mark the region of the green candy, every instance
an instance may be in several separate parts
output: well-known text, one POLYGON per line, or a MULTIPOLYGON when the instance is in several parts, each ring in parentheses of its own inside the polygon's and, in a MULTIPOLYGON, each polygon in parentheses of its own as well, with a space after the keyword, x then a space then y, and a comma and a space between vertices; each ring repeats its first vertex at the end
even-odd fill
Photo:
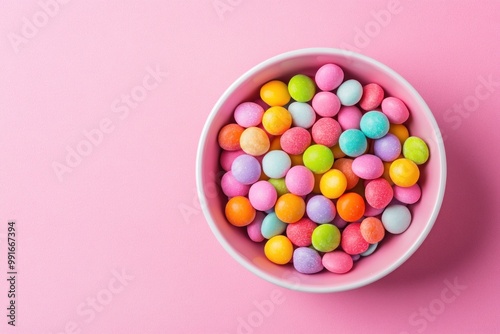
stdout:
POLYGON ((327 172, 332 166, 334 162, 334 157, 332 151, 328 147, 319 144, 315 144, 307 148, 303 154, 303 162, 306 167, 316 174, 321 174, 327 172))
POLYGON ((338 247, 340 243, 341 235, 339 229, 335 225, 329 224, 323 224, 318 226, 313 230, 312 237, 312 244, 315 249, 321 252, 329 252, 334 250, 338 247))
POLYGON ((297 74, 291 78, 288 84, 288 90, 290 95, 295 101, 302 102, 307 102, 311 100, 314 96, 315 92, 315 84, 313 80, 307 76, 302 74, 297 74))
POLYGON ((404 141, 403 148, 403 156, 418 165, 424 164, 429 158, 429 150, 427 144, 420 138, 415 136, 411 136, 404 141))
POLYGON ((287 193, 289 193, 289 191, 286 186, 285 179, 286 178, 282 178, 276 179, 272 178, 267 181, 273 185, 277 192, 278 197, 279 197, 287 193))

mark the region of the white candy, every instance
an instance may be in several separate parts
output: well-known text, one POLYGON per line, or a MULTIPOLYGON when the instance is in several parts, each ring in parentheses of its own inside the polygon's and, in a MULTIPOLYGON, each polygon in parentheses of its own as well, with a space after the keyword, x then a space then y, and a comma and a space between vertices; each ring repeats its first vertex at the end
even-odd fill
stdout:
POLYGON ((404 232, 409 226, 411 222, 411 215, 410 211, 406 206, 398 204, 390 205, 384 210, 382 215, 381 220, 386 230, 387 231, 393 234, 400 234, 404 232))

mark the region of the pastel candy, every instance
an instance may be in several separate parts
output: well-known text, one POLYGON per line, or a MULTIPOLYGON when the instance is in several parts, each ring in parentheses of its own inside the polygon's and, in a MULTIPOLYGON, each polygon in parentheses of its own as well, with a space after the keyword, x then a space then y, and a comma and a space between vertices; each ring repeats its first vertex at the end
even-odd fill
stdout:
POLYGON ((245 128, 254 126, 258 126, 261 122, 264 111, 263 107, 256 103, 252 102, 243 102, 236 107, 234 112, 234 116, 236 123, 245 128))
POLYGON ((339 123, 343 130, 352 129, 360 129, 360 121, 362 117, 362 112, 355 106, 342 106, 339 111, 337 115, 338 124, 339 123))
POLYGON ((314 222, 319 224, 323 224, 332 222, 336 215, 336 211, 335 204, 329 199, 322 195, 315 195, 309 199, 306 205, 306 212, 308 217, 314 222))
POLYGON ((381 112, 377 111, 369 111, 362 116, 360 123, 360 127, 361 131, 365 134, 365 136, 372 139, 376 139, 381 138, 388 133, 390 124, 388 119, 386 115, 381 112))
POLYGON ((382 111, 388 118, 391 123, 397 124, 401 124, 405 122, 409 117, 409 111, 407 107, 404 102, 399 99, 395 97, 386 97, 382 102, 381 107, 382 111))
POLYGON ((231 169, 232 164, 234 160, 237 157, 245 153, 244 151, 240 149, 241 150, 232 151, 228 151, 224 150, 221 152, 220 159, 220 163, 224 171, 230 171, 231 169))
POLYGON ((382 215, 381 219, 385 228, 387 232, 394 234, 400 234, 407 230, 410 225, 412 217, 410 211, 406 206, 397 204, 393 204, 388 206, 384 211, 382 215))
POLYGON ((336 145, 342 131, 340 124, 332 118, 325 117, 320 119, 316 121, 312 128, 312 138, 315 143, 323 145, 329 147, 336 145))
POLYGON ((338 250, 323 254, 322 263, 324 268, 333 273, 339 274, 343 274, 349 272, 353 267, 353 258, 348 254, 339 250, 338 250))
POLYGON ((264 130, 260 128, 256 127, 249 127, 244 130, 241 134, 240 139, 240 146, 243 151, 248 154, 255 156, 259 156, 265 154, 269 150, 270 146, 270 141, 268 136, 264 130))
POLYGON ((391 186, 388 181, 383 178, 378 178, 367 183, 365 190, 365 197, 368 204, 372 207, 376 209, 380 209, 386 207, 390 203, 393 198, 393 190, 391 186))
POLYGON ((282 150, 289 154, 294 155, 302 154, 309 146, 311 143, 311 134, 305 129, 301 127, 292 127, 283 133, 280 139, 280 143, 282 150))
POLYGON ((379 85, 375 83, 371 83, 363 86, 363 94, 361 99, 359 102, 360 107, 366 111, 372 110, 379 107, 384 97, 384 93, 383 88, 379 85))
POLYGON ((274 207, 277 199, 277 192, 273 185, 267 181, 261 180, 251 185, 248 193, 248 197, 253 207, 257 210, 261 211, 265 211, 269 210, 274 207))
POLYGON ((312 106, 315 111, 319 115, 323 117, 333 117, 339 112, 341 104, 339 98, 334 93, 328 92, 318 92, 314 97, 312 101, 312 106))
POLYGON ((286 235, 294 245, 299 247, 304 246, 306 247, 311 245, 311 240, 312 234, 314 230, 317 226, 311 219, 304 217, 297 222, 292 224, 288 224, 286 230, 286 235))
POLYGON ((360 223, 351 223, 344 229, 342 233, 341 246, 344 251, 348 254, 353 255, 360 254, 366 251, 369 247, 369 243, 362 237, 360 229, 360 223))
POLYGON ((300 165, 291 167, 286 175, 285 180, 287 189, 293 194, 300 196, 304 196, 308 194, 313 190, 315 181, 313 173, 307 168, 300 165))
POLYGON ((338 88, 336 93, 342 105, 346 106, 350 106, 354 105, 359 102, 362 96, 363 88, 361 84, 357 80, 351 79, 342 83, 338 88))
POLYGON ((331 91, 338 87, 342 82, 344 78, 344 73, 341 67, 335 64, 325 64, 318 69, 315 75, 315 81, 318 87, 323 91, 331 91))
POLYGON ((258 160, 254 157, 250 155, 244 154, 237 157, 233 162, 231 169, 232 174, 236 180, 243 184, 249 185, 259 180, 261 173, 261 166, 258 160))
POLYGON ((245 196, 248 194, 250 186, 243 184, 234 178, 231 171, 228 171, 222 176, 221 181, 221 188, 224 194, 229 197, 241 196, 245 196))
POLYGON ((379 243, 373 243, 375 244, 370 244, 367 250, 359 255, 365 257, 370 255, 374 253, 377 248, 378 244, 379 243))
POLYGON ((396 159, 400 156, 401 152, 401 144, 399 139, 392 133, 388 133, 383 137, 375 140, 373 145, 374 153, 377 156, 383 161, 387 162, 392 161, 396 159))
POLYGON ((286 226, 287 226, 284 222, 280 220, 274 212, 270 212, 272 213, 267 214, 263 220, 261 226, 261 233, 264 238, 269 239, 273 237, 281 234, 286 230, 286 226))
POLYGON ((307 76, 302 74, 297 74, 290 79, 288 85, 288 90, 290 95, 295 101, 302 102, 306 102, 310 101, 313 97, 315 93, 315 85, 313 80, 307 76))
POLYGON ((314 123, 316 119, 316 114, 314 110, 310 104, 301 102, 293 102, 288 106, 288 110, 292 118, 292 122, 293 126, 300 127, 307 129, 311 127, 314 123))
POLYGON ((403 153, 404 157, 413 161, 418 165, 424 164, 428 160, 429 156, 429 150, 427 144, 420 138, 415 136, 411 136, 404 141, 403 148, 403 153))
POLYGON ((355 129, 348 129, 341 134, 339 138, 339 145, 341 150, 347 155, 353 157, 357 157, 361 155, 366 151, 367 147, 367 141, 366 137, 362 131, 355 129))
POLYGON ((401 203, 408 204, 413 204, 417 202, 420 198, 421 196, 421 189, 420 187, 417 183, 412 186, 408 187, 393 186, 394 198, 401 202, 401 203))
POLYGON ((312 244, 315 249, 322 252, 328 252, 332 251, 338 247, 340 243, 340 237, 341 237, 339 229, 335 226, 331 224, 323 224, 316 227, 312 234, 312 244))
POLYGON ((253 221, 246 227, 247 229, 247 233, 250 239, 255 242, 261 242, 265 239, 261 232, 261 228, 262 222, 266 215, 262 212, 256 212, 256 215, 253 221))
POLYGON ((317 251, 313 249, 306 247, 300 247, 295 249, 293 255, 293 265, 296 270, 301 273, 306 274, 313 274, 319 272, 323 270, 323 266, 321 257, 317 251))
POLYGON ((268 177, 273 178, 281 178, 285 176, 291 166, 291 161, 289 155, 283 151, 279 150, 275 150, 267 153, 263 158, 262 163, 262 167, 263 171, 268 177))
POLYGON ((381 159, 375 155, 369 154, 365 154, 355 158, 352 164, 352 171, 359 177, 368 180, 376 179, 382 175, 384 171, 384 167, 381 159))

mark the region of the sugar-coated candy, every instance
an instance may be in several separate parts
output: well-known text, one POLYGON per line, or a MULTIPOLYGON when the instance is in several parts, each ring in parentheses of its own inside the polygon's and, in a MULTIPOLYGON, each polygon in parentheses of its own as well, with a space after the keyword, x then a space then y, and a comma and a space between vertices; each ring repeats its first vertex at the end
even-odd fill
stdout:
POLYGON ((382 175, 384 171, 384 167, 382 161, 378 156, 370 154, 365 154, 355 158, 352 164, 352 171, 360 178, 368 180, 376 179, 382 175))
POLYGON ((262 212, 257 211, 254 219, 250 224, 246 226, 247 230, 247 233, 250 239, 255 242, 261 242, 265 240, 265 239, 261 232, 261 228, 263 220, 264 219, 266 215, 262 212))
POLYGON ((311 240, 312 234, 314 230, 317 226, 310 218, 304 217, 297 222, 292 224, 288 224, 286 228, 286 235, 295 246, 302 247, 306 247, 311 245, 311 240))
POLYGON ((257 159, 250 155, 244 154, 235 158, 232 164, 231 170, 232 174, 236 180, 243 184, 249 185, 259 180, 261 173, 261 165, 257 159))
POLYGON ((354 160, 349 158, 341 158, 335 160, 333 166, 334 169, 338 169, 339 170, 343 173, 346 178, 347 183, 346 186, 346 190, 349 190, 355 187, 359 180, 359 176, 358 176, 354 173, 352 169, 352 165, 354 160))
POLYGON ((392 204, 387 207, 384 211, 381 217, 382 222, 386 231, 393 234, 400 234, 407 230, 410 225, 412 219, 410 210, 406 206, 398 204, 392 204))
POLYGON ((329 147, 336 145, 342 131, 340 124, 332 118, 324 117, 316 121, 311 130, 312 138, 316 144, 320 144, 329 147))
POLYGON ((363 86, 363 94, 359 104, 362 109, 366 111, 373 110, 378 107, 379 107, 384 97, 384 93, 383 88, 379 85, 375 83, 371 83, 363 86))
POLYGON ((360 254, 366 251, 370 245, 363 237, 360 230, 360 223, 351 223, 343 230, 341 240, 341 246, 344 251, 348 254, 353 255, 360 254))
POLYGON ((325 253, 322 258, 322 263, 325 269, 333 273, 339 274, 343 274, 349 272, 353 267, 353 258, 348 254, 343 251, 336 250, 331 252, 325 253))
POLYGON ((337 118, 338 122, 343 130, 354 129, 360 129, 360 122, 363 115, 359 108, 355 106, 342 106, 337 114, 337 118))
POLYGON ((256 214, 256 210, 252 206, 250 202, 247 197, 241 196, 236 196, 229 199, 225 207, 225 215, 227 219, 232 225, 239 226, 245 226, 250 224, 254 219, 256 214))
MULTIPOLYGON (((333 152, 334 159, 339 159, 344 157, 347 155, 340 149, 340 145, 338 143, 332 147, 331 148, 332 154, 333 152)), ((340 137, 339 138, 340 140, 340 137)))
POLYGON ((387 117, 391 123, 397 124, 401 124, 405 122, 409 117, 409 111, 407 107, 404 102, 399 99, 395 97, 386 97, 382 102, 381 107, 382 111, 387 117))
POLYGON ((351 80, 344 81, 338 88, 336 93, 342 105, 346 106, 350 106, 354 105, 359 102, 362 96, 363 91, 363 87, 358 81, 354 79, 349 79, 351 80))
POLYGON ((420 138, 415 136, 411 136, 406 139, 403 145, 403 153, 404 157, 413 161, 418 165, 424 164, 428 160, 429 156, 429 150, 427 144, 420 138))
POLYGON ((328 147, 319 144, 315 144, 308 147, 305 151, 303 155, 303 162, 306 167, 310 169, 313 173, 320 174, 324 173, 329 170, 332 166, 334 161, 334 157, 332 151, 328 147))
POLYGON ((394 160, 400 156, 401 152, 401 144, 399 140, 395 135, 391 133, 387 133, 386 135, 381 138, 374 140, 373 149, 375 155, 379 157, 382 161, 389 162, 394 160))
POLYGON ((293 126, 297 127, 301 127, 307 129, 311 127, 315 123, 316 117, 316 113, 312 107, 309 103, 299 102, 293 102, 288 106, 288 110, 292 118, 292 122, 293 126))
POLYGON ((222 176, 221 181, 221 188, 223 192, 227 197, 245 196, 249 193, 250 185, 243 184, 234 178, 231 171, 228 171, 222 176))
POLYGON ((254 102, 243 102, 236 107, 234 112, 234 116, 236 123, 245 128, 254 126, 258 126, 261 122, 264 111, 263 107, 258 104, 254 102))
POLYGON ((281 235, 286 229, 287 224, 286 224, 280 220, 277 216, 275 212, 269 212, 265 217, 262 222, 261 227, 261 233, 264 238, 269 239, 277 235, 281 235))
POLYGON ((373 243, 375 244, 370 244, 367 250, 359 255, 365 257, 370 255, 374 253, 378 246, 378 243, 373 243))
POLYGON ((269 239, 266 243, 264 247, 264 252, 266 257, 272 262, 276 264, 282 265, 286 264, 291 261, 293 254, 293 246, 290 240, 286 236, 282 235, 278 235, 269 239))
POLYGON ((277 192, 278 197, 279 197, 289 192, 286 186, 286 183, 284 178, 271 178, 267 181, 272 184, 277 192))
POLYGON ((371 244, 375 244, 383 240, 385 233, 385 229, 380 219, 373 217, 366 217, 360 224, 360 231, 362 236, 367 242, 371 244))
POLYGON ((373 208, 369 203, 365 203, 365 209, 364 216, 367 217, 374 217, 379 215, 384 211, 385 207, 377 209, 378 208, 373 208))
POLYGON ((293 194, 300 196, 304 196, 308 194, 313 190, 315 181, 313 173, 307 168, 301 165, 297 165, 292 167, 287 173, 285 179, 286 185, 288 190, 293 194))
POLYGON ((390 133, 394 134, 399 140, 402 148, 404 143, 409 136, 409 132, 407 128, 404 124, 395 124, 391 123, 389 130, 389 134, 390 133))
POLYGON ((305 210, 305 202, 303 198, 297 195, 288 193, 279 197, 276 203, 275 208, 275 212, 279 219, 286 223, 294 223, 300 220, 304 216, 305 210))
POLYGON ((272 106, 283 106, 287 104, 290 100, 290 96, 287 85, 283 82, 278 80, 273 80, 268 82, 261 87, 260 92, 260 97, 267 105, 272 106))
POLYGON ((253 207, 257 210, 261 211, 265 211, 269 210, 274 207, 277 199, 277 192, 273 185, 267 181, 261 180, 251 185, 248 193, 248 197, 253 207))
POLYGON ((320 188, 321 194, 330 199, 335 199, 341 196, 345 192, 347 185, 347 180, 344 174, 340 170, 332 169, 322 175, 320 182, 320 188))
POLYGON ((297 74, 292 77, 289 81, 288 86, 288 90, 290 95, 295 101, 302 102, 306 102, 310 101, 313 97, 315 93, 315 85, 313 80, 307 76, 302 74, 297 74))
POLYGON ((315 81, 318 87, 323 91, 331 91, 338 87, 342 82, 344 78, 344 73, 341 67, 335 64, 325 64, 318 69, 315 75, 315 81))
POLYGON ((379 178, 374 180, 369 181, 365 187, 365 196, 367 203, 371 206, 376 209, 381 209, 385 207, 390 203, 393 198, 393 189, 387 180, 383 178, 379 178))
POLYGON ((306 274, 313 274, 319 272, 323 270, 322 259, 317 251, 308 247, 299 247, 293 251, 293 265, 296 270, 301 273, 306 274))
POLYGON ((222 127, 218 135, 218 143, 221 148, 228 151, 240 150, 240 139, 242 132, 243 134, 244 128, 236 123, 231 123, 222 127))
POLYGON ((420 198, 421 196, 421 189, 417 182, 413 186, 407 187, 393 186, 393 188, 394 198, 401 202, 401 203, 408 204, 413 204, 417 202, 420 198))
POLYGON ((322 195, 315 195, 309 199, 306 205, 306 212, 309 219, 318 224, 323 224, 332 222, 336 215, 336 211, 335 204, 329 199, 322 195))
POLYGON ((348 222, 354 222, 362 218, 364 214, 365 208, 365 204, 364 200, 362 196, 354 192, 348 192, 350 193, 345 193, 337 199, 336 207, 338 215, 344 220, 348 222))
POLYGON ((341 150, 347 155, 351 157, 356 157, 362 155, 366 151, 367 147, 367 140, 365 134, 361 131, 357 129, 348 129, 341 134, 339 138, 339 145, 341 150))
POLYGON ((280 106, 273 106, 265 111, 262 119, 262 123, 264 128, 269 134, 274 135, 280 135, 290 128, 292 123, 292 118, 288 110, 280 106))
POLYGON ((262 160, 262 170, 268 177, 273 178, 281 178, 285 176, 291 166, 291 160, 288 154, 281 150, 274 150, 265 154, 262 160))
POLYGON ((388 133, 390 124, 387 116, 382 113, 378 111, 369 111, 362 116, 360 123, 360 128, 367 138, 376 139, 382 138, 384 136, 388 133))
POLYGON ((313 232, 311 237, 312 241, 312 246, 317 250, 321 252, 329 252, 335 250, 339 246, 340 242, 341 234, 339 230, 335 225, 329 224, 323 224, 316 227, 313 232))
POLYGON ((221 166, 224 171, 230 171, 231 169, 232 164, 234 160, 237 157, 244 154, 245 154, 242 149, 234 151, 229 151, 223 150, 221 153, 220 158, 220 162, 221 166))
POLYGON ((392 162, 389 172, 390 173, 390 177, 395 184, 402 187, 409 187, 415 184, 419 180, 420 172, 418 166, 412 161, 403 157, 392 162))
POLYGON ((256 127, 249 127, 244 130, 241 134, 240 139, 240 146, 243 151, 248 154, 255 156, 259 156, 265 154, 269 150, 270 146, 270 141, 268 136, 265 131, 260 128, 256 127))
POLYGON ((301 127, 292 127, 284 132, 280 138, 280 143, 282 150, 291 155, 297 155, 301 154, 310 146, 311 142, 311 135, 308 130, 301 127))
POLYGON ((326 117, 332 117, 336 115, 339 111, 341 106, 339 98, 334 93, 330 92, 318 92, 314 97, 312 101, 312 106, 315 111, 319 116, 326 117))

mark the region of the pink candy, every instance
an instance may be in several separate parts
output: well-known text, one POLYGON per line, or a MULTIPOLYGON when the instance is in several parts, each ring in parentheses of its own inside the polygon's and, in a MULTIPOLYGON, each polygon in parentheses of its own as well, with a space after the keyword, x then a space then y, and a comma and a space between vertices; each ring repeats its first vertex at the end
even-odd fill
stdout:
POLYGON ((352 129, 360 129, 360 121, 362 117, 362 112, 355 106, 342 106, 337 116, 338 122, 343 130, 352 129))
POLYGON ((383 178, 379 178, 368 182, 365 188, 365 198, 369 205, 375 209, 382 209, 386 207, 390 203, 393 198, 393 190, 391 186, 388 181, 383 178))
POLYGON ((384 166, 382 160, 378 157, 374 155, 370 154, 365 154, 355 158, 352 164, 352 171, 359 177, 366 180, 370 180, 378 178, 383 174, 384 170, 384 166))
POLYGON ((285 179, 286 186, 289 191, 293 194, 300 196, 304 196, 308 194, 313 190, 315 182, 314 174, 306 167, 301 165, 298 165, 291 168, 287 173, 285 179))
POLYGON ((343 230, 341 240, 341 247, 346 253, 351 255, 360 254, 364 252, 369 248, 369 244, 363 237, 360 230, 360 223, 351 223, 343 230))
POLYGON ((245 185, 236 180, 233 175, 231 171, 227 171, 222 177, 221 182, 221 187, 224 194, 229 197, 241 196, 245 196, 248 194, 250 187, 249 185, 245 185))
POLYGON ((309 132, 305 129, 301 127, 293 127, 284 132, 280 138, 280 143, 282 150, 289 154, 294 155, 302 154, 311 143, 311 136, 309 132))
POLYGON ((288 224, 286 230, 286 235, 295 246, 302 247, 306 247, 311 245, 311 240, 312 234, 314 230, 318 225, 308 218, 302 218, 297 222, 292 224, 288 224))
POLYGON ((315 81, 318 87, 323 91, 331 91, 338 87, 343 81, 344 77, 344 73, 341 67, 337 65, 333 64, 326 64, 321 66, 316 73, 315 77, 315 81))
POLYGON ((408 187, 393 186, 394 198, 396 199, 402 203, 407 204, 413 204, 417 202, 420 198, 421 196, 421 189, 419 185, 417 184, 412 185, 414 186, 408 187))
POLYGON ((220 156, 220 163, 224 171, 230 171, 233 161, 239 156, 245 154, 245 153, 242 149, 234 151, 229 151, 223 150, 220 156))
POLYGON ((314 97, 312 101, 312 106, 315 111, 319 115, 323 117, 333 117, 339 112, 341 104, 339 98, 334 93, 328 92, 318 92, 314 97))
POLYGON ((399 99, 395 97, 386 97, 382 102, 382 111, 387 117, 391 123, 397 124, 401 124, 405 122, 409 117, 409 111, 407 107, 404 102, 399 99))
POLYGON ((348 254, 342 251, 336 251, 330 252, 323 255, 322 262, 323 266, 329 271, 334 273, 341 274, 345 273, 351 270, 353 266, 353 258, 348 254))
POLYGON ((315 143, 331 147, 337 144, 339 138, 342 131, 340 124, 332 118, 320 118, 313 126, 311 131, 312 133, 312 137, 315 143))
POLYGON ((272 208, 276 202, 277 198, 277 194, 276 190, 272 184, 267 181, 259 181, 251 185, 248 193, 248 197, 250 202, 255 209, 261 211, 266 211, 272 208))
POLYGON ((256 103, 252 102, 244 102, 237 106, 234 112, 234 116, 236 123, 245 128, 254 126, 258 126, 261 122, 264 112, 263 107, 256 103))
POLYGON ((366 111, 371 111, 378 107, 381 103, 384 97, 384 92, 381 86, 375 83, 371 83, 364 86, 363 89, 363 95, 359 103, 360 107, 366 111))
POLYGON ((248 225, 247 226, 247 233, 250 239, 255 242, 261 242, 265 239, 261 232, 261 230, 262 222, 266 215, 262 212, 257 212, 255 217, 253 221, 248 225))

